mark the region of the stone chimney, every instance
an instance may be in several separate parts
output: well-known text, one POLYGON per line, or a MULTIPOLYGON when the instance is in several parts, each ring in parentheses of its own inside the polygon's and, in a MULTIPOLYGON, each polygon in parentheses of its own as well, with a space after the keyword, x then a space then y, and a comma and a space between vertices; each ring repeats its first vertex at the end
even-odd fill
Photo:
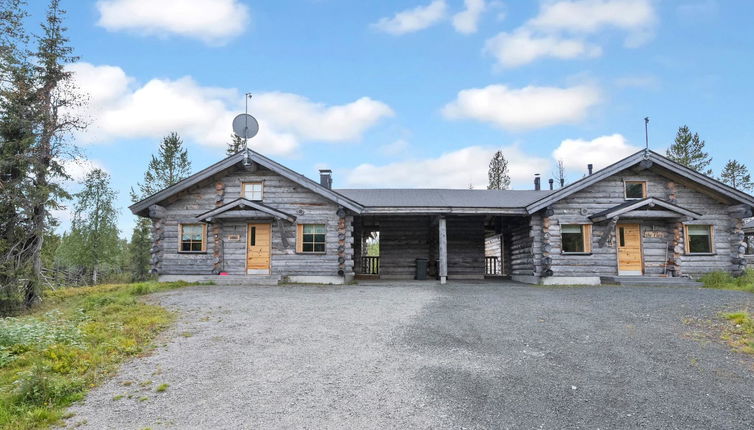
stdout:
POLYGON ((329 169, 321 169, 319 170, 320 174, 320 184, 325 187, 329 189, 333 188, 332 187, 332 171, 329 169))

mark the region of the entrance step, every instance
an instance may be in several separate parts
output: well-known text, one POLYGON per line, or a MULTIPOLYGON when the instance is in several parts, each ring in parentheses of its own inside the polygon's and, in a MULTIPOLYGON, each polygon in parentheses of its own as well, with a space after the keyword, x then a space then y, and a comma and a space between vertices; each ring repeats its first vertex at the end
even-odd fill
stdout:
POLYGON ((220 275, 212 277, 211 281, 218 285, 278 285, 282 277, 278 275, 232 275, 218 276, 220 275))
POLYGON ((602 284, 615 284, 623 286, 666 286, 689 287, 703 287, 702 283, 689 278, 681 277, 663 277, 641 276, 603 276, 601 279, 602 284))

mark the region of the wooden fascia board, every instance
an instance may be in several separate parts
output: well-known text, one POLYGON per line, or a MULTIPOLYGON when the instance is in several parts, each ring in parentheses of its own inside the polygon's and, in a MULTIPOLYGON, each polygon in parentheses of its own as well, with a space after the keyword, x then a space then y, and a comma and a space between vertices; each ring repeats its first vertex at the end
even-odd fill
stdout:
POLYGON ((204 220, 226 212, 240 206, 244 206, 270 215, 276 218, 286 220, 292 223, 295 222, 296 218, 286 213, 262 204, 257 203, 243 198, 239 198, 229 203, 201 214, 197 216, 197 219, 204 220))
POLYGON ((527 215, 526 211, 523 207, 519 208, 469 208, 447 207, 365 207, 362 215, 405 215, 444 214, 479 214, 502 215, 527 215))
POLYGON ((364 208, 362 205, 332 190, 327 188, 312 180, 262 155, 250 150, 250 156, 251 160, 310 190, 340 205, 357 213, 361 213, 364 208))
POLYGON ((620 216, 645 206, 659 206, 669 211, 695 219, 699 219, 703 216, 701 214, 694 212, 661 200, 653 198, 638 200, 635 204, 629 205, 623 207, 591 219, 594 222, 599 222, 619 216, 620 216))
POLYGON ((563 188, 559 189, 558 191, 528 205, 526 209, 530 215, 560 200, 586 188, 637 163, 641 161, 644 151, 640 151, 592 174, 563 188))

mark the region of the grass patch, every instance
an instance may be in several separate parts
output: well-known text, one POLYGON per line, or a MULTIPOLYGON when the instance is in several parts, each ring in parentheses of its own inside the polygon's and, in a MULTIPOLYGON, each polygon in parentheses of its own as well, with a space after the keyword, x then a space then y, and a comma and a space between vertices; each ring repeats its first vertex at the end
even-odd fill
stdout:
POLYGON ((704 275, 699 280, 704 284, 704 288, 724 289, 744 291, 754 293, 754 270, 748 268, 741 276, 735 277, 726 272, 720 271, 711 272, 704 275))
POLYGON ((158 392, 165 392, 169 386, 169 384, 165 383, 163 383, 158 386, 155 391, 158 392))
POLYGON ((156 335, 174 321, 174 315, 162 307, 142 303, 137 297, 147 294, 188 285, 182 282, 168 283, 147 282, 135 284, 106 285, 63 289, 45 294, 43 304, 29 314, 10 318, 0 318, 0 429, 28 429, 45 428, 58 423, 65 413, 65 408, 83 397, 88 390, 112 375, 122 361, 142 352, 156 335))
POLYGON ((754 315, 746 310, 738 312, 723 314, 723 317, 730 322, 730 326, 723 332, 723 339, 732 345, 735 349, 748 354, 754 354, 754 315))

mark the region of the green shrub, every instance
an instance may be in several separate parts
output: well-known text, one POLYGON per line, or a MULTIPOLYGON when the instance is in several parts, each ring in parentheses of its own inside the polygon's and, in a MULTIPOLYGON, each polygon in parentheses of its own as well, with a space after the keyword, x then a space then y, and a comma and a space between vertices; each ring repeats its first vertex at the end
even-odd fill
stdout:
POLYGON ((14 388, 13 393, 17 402, 22 402, 28 404, 39 406, 48 406, 66 404, 81 398, 83 389, 85 384, 83 380, 79 378, 64 377, 50 372, 40 366, 36 366, 30 370, 18 373, 18 378, 14 383, 14 388))
POLYGON ((720 271, 711 272, 704 275, 699 279, 704 285, 705 288, 725 289, 740 290, 754 293, 754 270, 747 268, 741 276, 735 277, 726 272, 720 271))

